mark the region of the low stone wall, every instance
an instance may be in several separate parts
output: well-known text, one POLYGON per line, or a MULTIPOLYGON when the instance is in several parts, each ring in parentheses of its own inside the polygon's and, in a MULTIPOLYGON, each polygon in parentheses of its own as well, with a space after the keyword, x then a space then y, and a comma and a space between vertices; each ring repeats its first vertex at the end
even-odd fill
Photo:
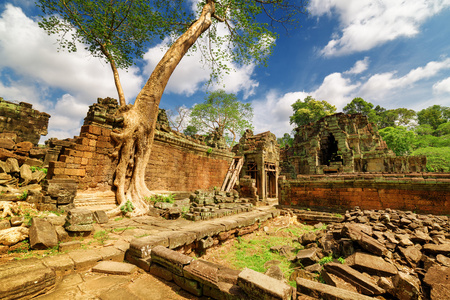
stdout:
MULTIPOLYGON (((225 150, 213 149, 205 145, 198 144, 179 136, 156 130, 154 142, 150 159, 146 173, 147 186, 152 190, 179 191, 193 191, 197 189, 207 189, 216 186, 220 188, 234 154, 225 150)), ((102 190, 112 189, 114 170, 114 160, 112 156, 114 149, 111 139, 111 129, 94 125, 85 125, 81 127, 80 136, 75 138, 75 143, 68 147, 64 147, 58 161, 49 162, 49 178, 71 178, 77 181, 79 190, 85 190, 91 188, 102 190)))
POLYGON ((420 173, 398 174, 366 173, 338 175, 298 175, 297 179, 288 180, 282 175, 279 185, 280 196, 279 201, 280 205, 312 208, 322 210, 344 211, 358 206, 362 209, 383 209, 387 208, 443 215, 450 214, 450 173, 420 173))

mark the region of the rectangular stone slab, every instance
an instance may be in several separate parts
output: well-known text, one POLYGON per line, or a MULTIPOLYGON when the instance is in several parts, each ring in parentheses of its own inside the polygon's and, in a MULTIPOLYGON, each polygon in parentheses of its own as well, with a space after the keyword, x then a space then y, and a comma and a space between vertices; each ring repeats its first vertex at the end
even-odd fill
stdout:
POLYGON ((183 276, 183 267, 189 264, 194 259, 190 257, 169 249, 162 246, 158 246, 152 249, 151 254, 152 263, 155 262, 166 268, 179 276, 183 276))
POLYGON ((347 300, 373 300, 373 298, 346 290, 338 288, 325 284, 305 279, 299 277, 296 279, 297 285, 297 292, 303 294, 307 295, 316 299, 324 299, 347 300))
POLYGON ((346 263, 354 268, 363 272, 367 272, 368 274, 382 276, 392 276, 397 274, 398 272, 397 268, 393 265, 387 262, 381 257, 361 252, 355 252, 354 254, 346 258, 346 263))
POLYGON ((285 283, 279 280, 273 278, 266 275, 247 268, 243 268, 245 269, 239 274, 238 279, 238 286, 248 295, 250 299, 274 299, 287 300, 291 299, 292 291, 291 287, 285 283))
POLYGON ((385 291, 379 287, 371 278, 361 273, 347 265, 336 263, 328 263, 324 265, 324 269, 328 272, 337 276, 350 283, 356 287, 361 293, 368 295, 379 295, 385 293, 385 291))
POLYGON ((110 261, 101 261, 91 269, 94 273, 95 272, 118 275, 125 275, 132 274, 137 268, 135 265, 127 263, 122 262, 110 261))

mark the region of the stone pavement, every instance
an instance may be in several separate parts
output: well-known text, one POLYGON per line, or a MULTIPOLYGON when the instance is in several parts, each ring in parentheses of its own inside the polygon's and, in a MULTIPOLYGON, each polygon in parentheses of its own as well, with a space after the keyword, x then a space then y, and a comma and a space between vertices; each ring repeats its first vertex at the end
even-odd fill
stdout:
MULTIPOLYGON (((153 236, 165 237, 166 247, 173 249, 183 245, 235 230, 241 230, 244 235, 249 228, 258 229, 258 223, 279 215, 279 211, 270 206, 256 208, 252 211, 207 221, 167 220, 156 217, 145 216, 131 219, 123 218, 114 219, 105 224, 96 224, 95 231, 108 233, 108 239, 104 241, 103 245, 90 249, 78 249, 68 250, 63 254, 38 259, 34 258, 15 261, 0 265, 0 299, 29 299, 37 296, 42 299, 198 299, 183 291, 176 285, 162 281, 140 269, 127 268, 121 265, 120 270, 129 269, 124 273, 119 273, 108 267, 101 268, 96 266, 102 261, 124 262, 125 252, 130 249, 130 243, 142 247, 134 250, 150 249, 157 245, 146 242, 153 236), (92 271, 93 266, 98 272, 92 271)), ((85 240, 84 246, 91 244, 85 240)))

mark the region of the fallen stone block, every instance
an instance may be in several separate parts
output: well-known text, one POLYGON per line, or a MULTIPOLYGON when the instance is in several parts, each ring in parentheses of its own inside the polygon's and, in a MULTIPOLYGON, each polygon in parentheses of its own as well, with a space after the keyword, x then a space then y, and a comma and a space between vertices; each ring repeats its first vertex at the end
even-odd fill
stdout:
POLYGON ((437 254, 441 254, 446 255, 450 254, 450 243, 445 243, 447 244, 426 244, 424 245, 422 250, 426 253, 437 255, 437 254))
POLYGON ((194 259, 190 257, 177 252, 166 248, 162 246, 155 246, 151 252, 151 256, 152 262, 155 262, 166 268, 175 274, 179 276, 183 276, 183 267, 189 264, 194 259))
POLYGON ((362 272, 366 272, 371 275, 384 276, 392 276, 397 274, 398 272, 397 268, 393 265, 387 262, 383 259, 381 257, 361 252, 357 252, 352 255, 346 258, 346 263, 353 268, 358 270, 362 272))
POLYGON ((399 272, 393 279, 393 284, 395 288, 394 292, 396 297, 400 300, 419 299, 423 299, 422 295, 420 283, 419 279, 408 274, 403 272, 399 272))
POLYGON ((36 217, 32 219, 32 223, 29 231, 30 245, 32 249, 41 249, 41 250, 45 249, 52 248, 58 245, 58 240, 56 232, 54 226, 48 222, 42 219, 36 217))
POLYGON ((339 277, 355 286, 360 293, 367 295, 380 295, 386 292, 379 287, 373 279, 361 273, 347 265, 336 263, 328 263, 324 265, 324 269, 329 273, 333 274, 339 277))
POLYGON ((91 250, 79 250, 73 251, 69 253, 70 258, 74 261, 75 269, 77 271, 83 271, 88 269, 92 267, 98 263, 101 259, 102 261, 102 257, 99 251, 95 249, 91 250))
POLYGON ((308 248, 310 249, 305 249, 297 251, 296 260, 304 266, 304 267, 312 265, 318 262, 319 260, 318 256, 317 255, 317 249, 315 248, 308 248))
POLYGON ((63 276, 72 273, 74 270, 74 263, 73 261, 68 254, 61 254, 63 255, 50 256, 43 258, 42 261, 44 265, 51 269, 55 272, 57 276, 63 276))
POLYGON ((263 274, 247 268, 243 268, 245 269, 239 274, 238 279, 238 286, 247 294, 250 299, 276 299, 287 300, 291 299, 292 291, 291 287, 282 281, 275 279, 263 274))
POLYGON ((90 210, 81 208, 76 208, 68 211, 66 218, 65 229, 71 232, 85 232, 94 230, 93 225, 93 214, 90 210))
POLYGON ((40 261, 36 259, 26 259, 28 260, 16 261, 0 265, 0 299, 19 299, 24 298, 29 299, 46 292, 53 288, 56 280, 55 272, 51 269, 47 267, 40 261))
POLYGON ((432 295, 431 299, 450 299, 450 267, 435 265, 430 268, 425 275, 423 282, 431 287, 431 295, 432 295))
POLYGON ((194 295, 198 297, 202 297, 203 291, 201 284, 199 284, 199 282, 185 278, 184 277, 173 274, 173 279, 176 284, 183 289, 194 295))
POLYGON ((127 263, 122 262, 110 261, 101 261, 91 269, 94 272, 109 274, 118 275, 128 275, 133 273, 137 268, 135 265, 127 263))
POLYGON ((296 282, 297 284, 297 292, 303 294, 307 295, 316 299, 322 299, 345 300, 373 300, 373 298, 353 292, 314 281, 309 280, 300 278, 297 278, 296 282))
POLYGON ((98 211, 94 211, 94 219, 96 223, 100 224, 104 224, 108 223, 109 220, 107 215, 105 211, 101 210, 96 210, 98 211))

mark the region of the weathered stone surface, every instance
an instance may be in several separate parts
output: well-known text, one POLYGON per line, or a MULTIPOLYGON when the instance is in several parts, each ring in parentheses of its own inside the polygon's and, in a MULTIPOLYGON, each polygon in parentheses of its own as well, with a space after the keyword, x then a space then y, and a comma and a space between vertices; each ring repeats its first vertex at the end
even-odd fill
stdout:
POLYGON ((183 270, 184 277, 197 281, 205 285, 214 286, 218 286, 218 276, 219 266, 215 264, 207 262, 207 261, 199 259, 200 260, 193 260, 190 264, 185 266, 183 270))
POLYGON ((58 205, 68 205, 72 203, 76 195, 78 185, 76 181, 72 179, 66 178, 54 178, 46 181, 43 186, 43 190, 45 194, 49 196, 56 201, 58 205))
POLYGON ((173 276, 172 272, 161 266, 156 263, 152 263, 150 267, 149 273, 156 276, 161 278, 167 281, 171 281, 173 280, 173 276))
POLYGON ((81 247, 81 242, 79 241, 69 241, 67 242, 63 242, 59 244, 59 250, 60 252, 64 252, 73 250, 80 249, 81 247))
POLYGON ((30 166, 26 164, 23 164, 20 168, 20 177, 23 185, 25 185, 29 183, 32 179, 32 172, 30 166))
POLYGON ((420 260, 422 258, 422 254, 421 251, 414 246, 408 246, 410 247, 402 248, 404 247, 399 247, 399 249, 402 254, 405 258, 410 266, 414 268, 420 260))
POLYGON ((318 262, 319 258, 318 259, 317 253, 318 249, 314 248, 310 248, 308 249, 298 250, 296 257, 297 261, 303 265, 303 266, 307 266, 312 265, 318 262))
POLYGON ((93 214, 90 210, 81 208, 76 208, 68 211, 66 218, 65 229, 68 231, 76 232, 85 231, 93 231, 93 214))
POLYGON ((335 263, 328 263, 324 265, 324 269, 328 272, 337 276, 341 278, 355 286, 362 294, 369 295, 379 295, 384 293, 385 291, 379 287, 373 279, 357 271, 349 266, 341 264, 335 263))
POLYGON ((437 261, 443 265, 447 267, 450 267, 450 258, 441 254, 438 254, 436 257, 437 261))
POLYGON ((94 266, 98 262, 103 259, 102 258, 102 257, 98 250, 92 249, 94 250, 77 250, 69 252, 70 259, 71 258, 74 262, 76 271, 81 271, 86 270, 94 266))
MULTIPOLYGON (((353 292, 358 293, 358 291, 356 287, 337 276, 333 274, 327 272, 323 269, 321 273, 321 275, 324 281, 328 284, 335 287, 353 292)), ((309 278, 302 277, 302 278, 307 279, 309 278)))
POLYGON ((107 246, 109 247, 104 247, 100 249, 99 250, 100 256, 101 254, 103 260, 114 261, 121 262, 124 260, 124 256, 125 256, 124 252, 112 246, 107 246))
POLYGON ((367 234, 362 230, 360 226, 356 226, 356 224, 345 224, 342 230, 342 235, 349 238, 354 241, 358 242, 359 245, 367 251, 379 256, 386 254, 388 250, 387 250, 385 246, 367 234))
POLYGON ((55 226, 55 230, 57 235, 58 241, 62 242, 66 242, 69 238, 69 236, 66 230, 61 226, 55 226))
POLYGON ((101 210, 96 210, 98 211, 94 211, 94 216, 93 214, 95 221, 99 224, 103 224, 108 223, 109 220, 107 215, 105 211, 101 210))
POLYGON ((51 269, 46 267, 41 261, 34 259, 29 259, 25 260, 17 261, 0 265, 0 299, 28 299, 40 294, 44 293, 54 287, 56 279, 55 272, 51 269))
POLYGON ((36 217, 32 219, 32 223, 29 231, 30 245, 32 249, 46 249, 51 248, 57 246, 58 242, 57 234, 53 225, 46 221, 42 219, 36 217))
POLYGON ((151 254, 152 262, 156 262, 162 266, 166 267, 167 269, 180 276, 183 276, 183 270, 184 266, 188 265, 194 259, 190 257, 169 249, 165 247, 161 246, 156 246, 151 250, 151 254))
POLYGON ((437 265, 430 268, 425 275, 423 280, 427 285, 431 287, 431 299, 450 299, 450 268, 445 266, 439 266, 437 265))
POLYGON ((274 265, 270 267, 263 273, 266 275, 278 280, 283 281, 285 280, 283 272, 278 265, 274 265))
POLYGON ((0 230, 0 245, 5 245, 10 246, 15 244, 28 238, 29 234, 29 229, 25 227, 11 227, 13 228, 3 229, 5 230, 0 230))
POLYGON ((70 258, 68 254, 61 254, 63 255, 50 256, 46 257, 41 261, 45 264, 44 265, 51 269, 55 272, 57 276, 61 276, 72 273, 74 270, 74 263, 72 259, 70 258))
POLYGON ((169 241, 167 232, 162 232, 162 233, 144 237, 133 239, 130 243, 130 252, 134 255, 140 258, 145 258, 150 256, 151 251, 154 247, 158 246, 169 247, 169 241))
POLYGON ((198 297, 202 296, 203 292, 202 286, 196 281, 185 278, 184 277, 173 274, 173 279, 175 283, 183 289, 194 295, 198 297))
POLYGON ((297 278, 296 282, 297 284, 297 289, 298 293, 304 294, 312 297, 316 299, 325 299, 348 300, 369 300, 374 298, 366 296, 353 292, 332 286, 314 281, 301 278, 297 278))
POLYGON ((394 292, 396 297, 400 300, 416 300, 422 299, 421 287, 420 286, 420 281, 419 279, 408 274, 403 272, 399 272, 393 279, 393 284, 395 288, 394 292))
POLYGON ((291 298, 292 291, 289 285, 281 281, 260 273, 247 268, 243 268, 245 269, 239 274, 238 279, 238 286, 242 288, 247 295, 248 295, 250 299, 264 299, 266 298, 287 300, 291 298))
POLYGON ((10 224, 9 220, 0 220, 0 230, 2 230, 6 229, 11 228, 11 222, 10 224))
POLYGON ((397 274, 398 272, 397 268, 393 265, 387 262, 383 259, 381 257, 361 252, 357 252, 350 256, 345 259, 346 263, 352 267, 362 272, 367 272, 368 274, 382 276, 392 276, 397 274))
POLYGON ((93 270, 91 271, 96 272, 109 274, 118 275, 127 275, 132 273, 137 270, 136 266, 128 263, 111 261, 101 261, 91 269, 93 270))
POLYGON ((450 254, 450 243, 446 243, 444 244, 425 244, 423 247, 423 251, 426 253, 435 254, 433 255, 441 254, 446 255, 450 254))

